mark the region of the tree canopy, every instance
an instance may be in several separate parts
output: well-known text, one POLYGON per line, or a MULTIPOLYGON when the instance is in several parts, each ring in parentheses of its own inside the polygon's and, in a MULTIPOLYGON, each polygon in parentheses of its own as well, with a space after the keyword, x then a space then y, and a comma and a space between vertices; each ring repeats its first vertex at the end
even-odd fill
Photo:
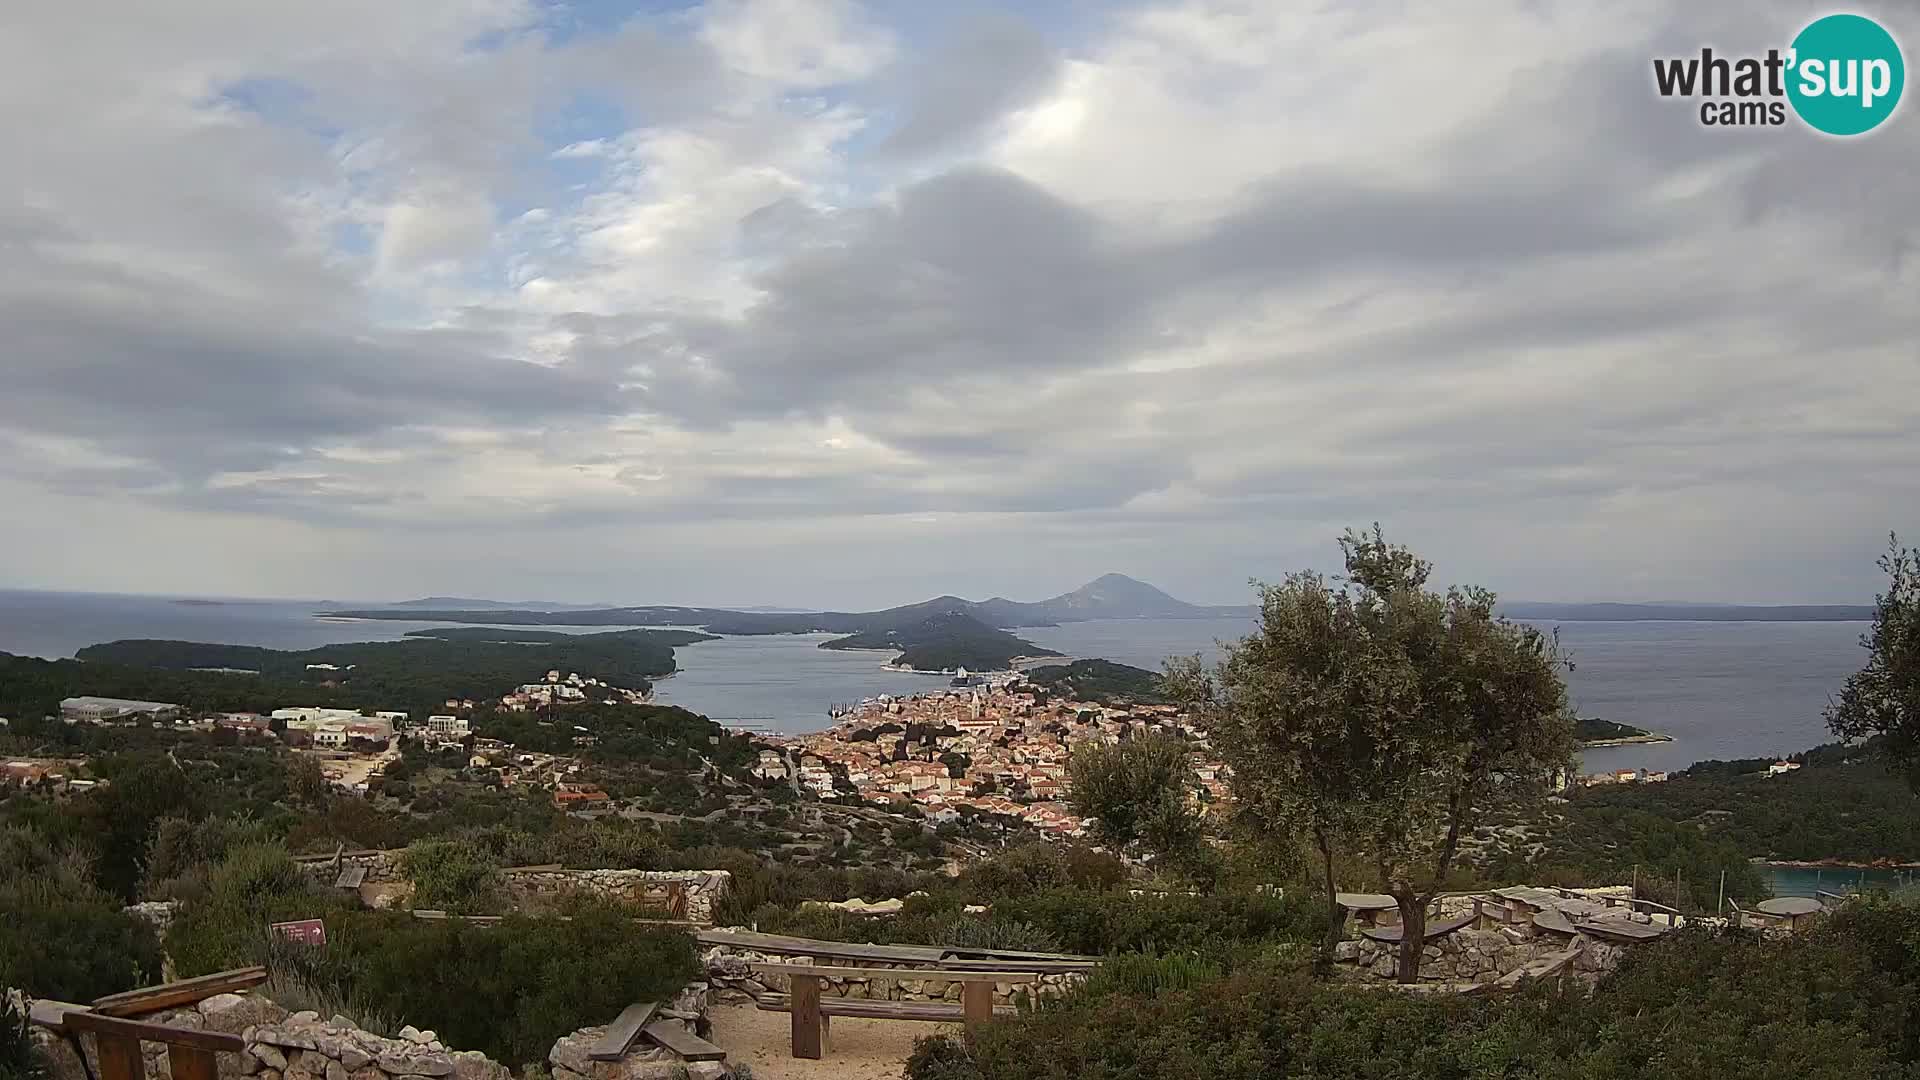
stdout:
POLYGON ((1495 594, 1480 587, 1427 588, 1431 566, 1407 548, 1387 542, 1377 524, 1371 534, 1351 531, 1340 541, 1347 575, 1334 581, 1310 571, 1290 575, 1280 586, 1262 585, 1260 628, 1229 648, 1211 673, 1194 658, 1171 665, 1170 684, 1198 709, 1230 771, 1237 808, 1264 835, 1309 837, 1322 853, 1332 923, 1333 857, 1336 846, 1364 855, 1382 887, 1397 899, 1407 931, 1401 954, 1401 979, 1417 978, 1425 910, 1454 863, 1461 839, 1488 807, 1538 803, 1570 764, 1574 745, 1557 641, 1538 629, 1495 616, 1495 594))
POLYGON ((1901 547, 1895 535, 1878 564, 1889 577, 1888 588, 1876 598, 1871 628, 1860 641, 1870 654, 1867 664, 1848 679, 1838 700, 1827 709, 1829 728, 1840 737, 1850 739, 1880 736, 1881 753, 1897 768, 1903 771, 1910 786, 1920 791, 1920 551, 1901 547))

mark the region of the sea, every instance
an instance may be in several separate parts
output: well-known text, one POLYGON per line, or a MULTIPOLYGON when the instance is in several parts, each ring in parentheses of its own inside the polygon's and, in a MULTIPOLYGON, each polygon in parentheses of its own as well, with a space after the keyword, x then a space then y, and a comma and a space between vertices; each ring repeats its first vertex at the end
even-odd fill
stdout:
MULTIPOLYGON (((1821 712, 1866 655, 1857 642, 1867 624, 1855 622, 1567 622, 1556 626, 1575 667, 1567 674, 1571 698, 1580 715, 1595 716, 1670 735, 1672 742, 1587 750, 1582 767, 1587 773, 1619 768, 1678 769, 1700 759, 1779 756, 1830 741, 1821 712)), ((393 639, 441 623, 316 617, 321 601, 239 600, 0 590, 0 652, 60 659, 89 644, 124 638, 164 638, 299 649, 337 643, 393 639)), ((739 726, 791 734, 828 727, 831 709, 883 694, 902 695, 942 688, 945 678, 887 670, 885 653, 821 650, 822 635, 724 637, 675 650, 680 671, 656 685, 655 698, 739 726)), ((1158 670, 1169 656, 1195 654, 1217 660, 1223 643, 1253 630, 1249 619, 1092 621, 1018 630, 1026 639, 1073 657, 1096 657, 1158 670)), ((612 627, 542 627, 595 633, 612 627)))

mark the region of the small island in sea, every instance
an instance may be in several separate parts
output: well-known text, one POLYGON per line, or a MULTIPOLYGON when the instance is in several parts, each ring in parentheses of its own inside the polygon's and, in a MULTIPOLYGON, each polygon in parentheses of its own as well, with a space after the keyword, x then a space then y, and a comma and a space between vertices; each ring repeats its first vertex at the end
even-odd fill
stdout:
POLYGON ((1575 737, 1583 747, 1593 748, 1667 742, 1672 741, 1672 736, 1652 732, 1628 725, 1593 717, 1581 717, 1576 719, 1575 737))

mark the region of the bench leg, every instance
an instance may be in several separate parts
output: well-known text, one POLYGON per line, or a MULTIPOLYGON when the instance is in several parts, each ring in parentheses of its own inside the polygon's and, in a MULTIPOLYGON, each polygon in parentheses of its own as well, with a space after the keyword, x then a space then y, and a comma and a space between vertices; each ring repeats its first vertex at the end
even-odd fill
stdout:
POLYGON ((970 981, 963 984, 963 1010, 965 1026, 970 1030, 992 1019, 993 1013, 993 1004, 992 997, 994 986, 991 982, 970 981))
POLYGON ((794 1058, 818 1060, 822 1058, 826 1018, 821 1015, 820 1008, 821 987, 817 976, 794 974, 789 977, 792 1044, 792 1054, 794 1058))

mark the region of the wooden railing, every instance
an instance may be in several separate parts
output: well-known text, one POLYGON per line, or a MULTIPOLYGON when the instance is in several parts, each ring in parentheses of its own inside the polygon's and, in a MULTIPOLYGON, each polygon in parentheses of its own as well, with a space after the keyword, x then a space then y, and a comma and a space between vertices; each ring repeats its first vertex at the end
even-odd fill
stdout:
POLYGON ((90 1033, 94 1038, 97 1061, 96 1080, 146 1080, 141 1045, 143 1041, 166 1044, 170 1071, 173 1080, 218 1080, 217 1052, 242 1053, 246 1042, 238 1035, 152 1023, 93 1011, 85 1007, 50 1001, 36 1001, 32 1007, 32 1020, 35 1024, 74 1035, 90 1033))
POLYGON ((30 1019, 33 1024, 71 1036, 77 1053, 85 1055, 79 1035, 92 1034, 99 1067, 90 1073, 97 1080, 145 1080, 141 1042, 154 1042, 166 1045, 172 1080, 218 1080, 217 1052, 243 1053, 246 1044, 239 1035, 154 1023, 136 1017, 193 1004, 217 994, 246 990, 267 980, 266 969, 253 966, 102 997, 87 1006, 41 999, 32 1003, 30 1019))

